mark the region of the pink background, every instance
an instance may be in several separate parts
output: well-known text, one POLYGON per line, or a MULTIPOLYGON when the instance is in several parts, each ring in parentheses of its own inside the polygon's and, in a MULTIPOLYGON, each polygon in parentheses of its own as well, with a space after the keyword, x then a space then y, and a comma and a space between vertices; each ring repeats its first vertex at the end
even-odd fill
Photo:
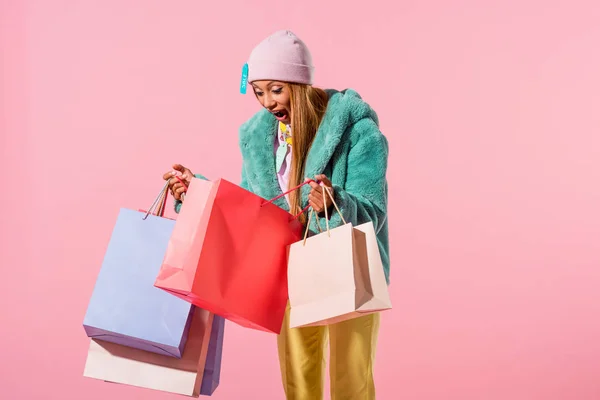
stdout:
MULTIPOLYGON (((88 344, 81 323, 119 207, 147 207, 162 185, 160 175, 178 161, 207 176, 238 180, 241 161, 237 147, 237 127, 260 106, 251 96, 237 95, 241 66, 254 45, 273 30, 288 27, 301 36, 313 51, 319 86, 357 89, 378 112, 391 147, 389 175, 393 310, 383 315, 376 369, 378 399, 469 400, 600 399, 600 27, 600 4, 596 1, 372 1, 352 7, 348 1, 32 1, 0 1, 1 87, 2 236, 0 293, 1 323, 0 397, 8 399, 177 399, 174 395, 105 383, 81 377, 88 344)), ((274 337, 227 324, 221 385, 214 399, 282 399, 274 337)))

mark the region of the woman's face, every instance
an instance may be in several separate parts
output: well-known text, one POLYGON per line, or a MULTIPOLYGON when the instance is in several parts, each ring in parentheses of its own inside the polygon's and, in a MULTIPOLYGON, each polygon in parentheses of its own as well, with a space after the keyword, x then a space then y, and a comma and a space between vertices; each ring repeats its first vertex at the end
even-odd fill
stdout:
POLYGON ((289 87, 286 83, 277 81, 256 81, 252 83, 254 92, 261 105, 273 114, 277 120, 286 124, 289 124, 291 120, 290 97, 289 87))

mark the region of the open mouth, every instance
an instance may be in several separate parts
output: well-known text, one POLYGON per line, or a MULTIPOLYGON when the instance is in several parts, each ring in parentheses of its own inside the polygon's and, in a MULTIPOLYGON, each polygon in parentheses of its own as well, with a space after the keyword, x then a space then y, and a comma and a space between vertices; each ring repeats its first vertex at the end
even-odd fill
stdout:
POLYGON ((286 119, 288 115, 286 111, 284 110, 278 110, 272 112, 275 117, 279 120, 282 121, 286 119))

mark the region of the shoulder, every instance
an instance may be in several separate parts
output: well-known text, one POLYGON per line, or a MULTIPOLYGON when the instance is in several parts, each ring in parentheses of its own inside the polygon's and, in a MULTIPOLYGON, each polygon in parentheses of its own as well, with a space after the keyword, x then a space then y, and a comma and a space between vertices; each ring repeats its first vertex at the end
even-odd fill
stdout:
POLYGON ((239 131, 239 136, 240 144, 248 144, 251 140, 256 139, 256 132, 259 131, 265 132, 269 130, 270 127, 274 126, 276 121, 272 114, 265 109, 261 109, 248 119, 240 126, 239 131))
POLYGON ((326 91, 329 96, 329 101, 326 114, 323 122, 335 127, 339 130, 344 130, 347 134, 346 140, 350 140, 351 147, 360 142, 367 142, 371 143, 375 142, 379 145, 387 148, 387 140, 380 130, 378 116, 374 109, 361 97, 359 93, 352 89, 347 89, 340 91, 328 89, 326 91))
POLYGON ((367 118, 372 120, 378 127, 379 123, 378 116, 371 106, 364 100, 359 93, 352 89, 346 89, 341 91, 330 89, 325 90, 329 97, 326 115, 329 114, 333 117, 341 120, 347 124, 351 125, 363 119, 367 118))

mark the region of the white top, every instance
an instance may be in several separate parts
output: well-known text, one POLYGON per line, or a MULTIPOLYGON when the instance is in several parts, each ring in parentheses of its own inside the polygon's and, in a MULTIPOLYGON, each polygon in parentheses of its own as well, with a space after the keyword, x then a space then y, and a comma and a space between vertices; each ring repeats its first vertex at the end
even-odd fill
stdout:
MULTIPOLYGON (((285 146, 287 150, 283 162, 277 172, 277 176, 280 187, 283 193, 289 190, 289 179, 291 167, 291 163, 292 155, 291 146, 287 144, 279 122, 278 123, 278 131, 276 139, 274 145, 274 152, 277 164, 277 153, 280 146, 285 146)), ((289 195, 285 195, 286 198, 289 205, 289 195)), ((288 132, 291 132, 291 129, 289 125, 287 125, 288 132)), ((276 169, 280 166, 276 165, 276 169)))

